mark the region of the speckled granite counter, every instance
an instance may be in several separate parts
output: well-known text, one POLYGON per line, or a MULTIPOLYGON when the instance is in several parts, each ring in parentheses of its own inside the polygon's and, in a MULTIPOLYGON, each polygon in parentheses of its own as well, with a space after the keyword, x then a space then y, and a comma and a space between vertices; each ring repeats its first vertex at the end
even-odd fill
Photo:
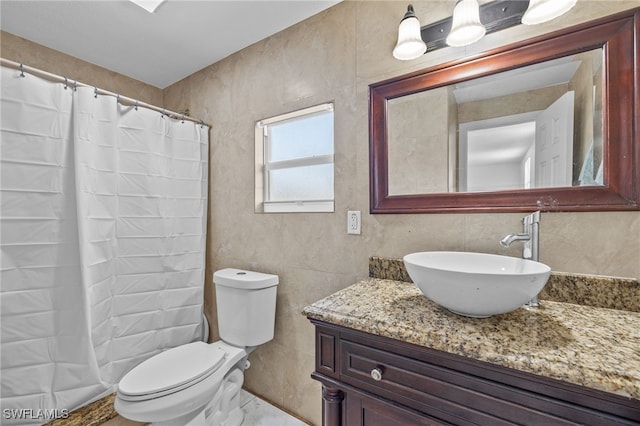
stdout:
POLYGON ((509 313, 485 319, 466 318, 449 312, 427 299, 414 284, 405 282, 373 278, 368 278, 306 307, 302 313, 310 318, 463 356, 640 400, 640 313, 549 301, 542 301, 540 308, 528 310, 521 308, 509 313))

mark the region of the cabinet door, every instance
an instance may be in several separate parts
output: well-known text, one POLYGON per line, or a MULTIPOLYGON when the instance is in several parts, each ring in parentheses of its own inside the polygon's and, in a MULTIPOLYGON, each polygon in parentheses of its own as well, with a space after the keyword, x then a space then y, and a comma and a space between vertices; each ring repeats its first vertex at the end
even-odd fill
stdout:
POLYGON ((316 326, 316 372, 330 377, 338 379, 339 377, 338 367, 339 363, 339 356, 338 349, 339 333, 335 330, 326 327, 316 326))
POLYGON ((416 413, 397 405, 389 403, 385 401, 371 398, 361 394, 353 392, 347 392, 345 400, 345 424, 349 426, 431 426, 449 425, 448 424, 428 417, 421 413, 416 413))

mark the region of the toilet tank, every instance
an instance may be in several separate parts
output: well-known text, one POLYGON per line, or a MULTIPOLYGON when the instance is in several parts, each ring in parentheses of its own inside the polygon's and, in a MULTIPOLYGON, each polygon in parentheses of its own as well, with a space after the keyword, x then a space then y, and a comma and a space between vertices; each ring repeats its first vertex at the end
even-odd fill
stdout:
POLYGON ((217 318, 220 337, 223 341, 232 345, 242 347, 258 346, 273 339, 275 320, 276 292, 279 281, 279 276, 257 272, 228 268, 215 272, 213 277, 216 290, 217 318))

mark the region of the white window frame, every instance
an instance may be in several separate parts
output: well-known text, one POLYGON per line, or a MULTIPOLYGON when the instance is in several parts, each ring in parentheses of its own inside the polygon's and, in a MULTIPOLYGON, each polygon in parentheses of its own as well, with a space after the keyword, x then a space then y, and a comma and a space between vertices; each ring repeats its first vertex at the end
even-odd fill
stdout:
POLYGON ((334 111, 334 104, 330 102, 257 121, 255 128, 256 156, 256 199, 255 208, 256 212, 271 213, 304 212, 334 212, 335 190, 332 199, 316 200, 269 201, 269 172, 273 170, 327 164, 334 164, 334 154, 319 155, 272 162, 268 161, 270 145, 268 139, 268 129, 269 125, 316 114, 321 112, 334 111))

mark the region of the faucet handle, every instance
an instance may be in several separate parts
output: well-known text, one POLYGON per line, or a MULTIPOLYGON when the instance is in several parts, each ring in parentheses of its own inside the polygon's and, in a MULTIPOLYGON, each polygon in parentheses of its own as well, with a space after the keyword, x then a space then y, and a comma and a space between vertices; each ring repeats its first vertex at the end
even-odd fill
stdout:
POLYGON ((531 225, 535 223, 539 223, 541 219, 541 213, 540 211, 536 211, 522 218, 521 221, 523 225, 531 225))

